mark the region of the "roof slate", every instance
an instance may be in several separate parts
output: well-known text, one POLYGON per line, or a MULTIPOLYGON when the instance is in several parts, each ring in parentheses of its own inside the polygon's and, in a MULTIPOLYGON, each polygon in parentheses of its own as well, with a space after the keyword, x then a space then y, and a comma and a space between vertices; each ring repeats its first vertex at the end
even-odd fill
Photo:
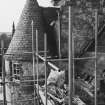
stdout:
POLYGON ((20 20, 16 28, 16 30, 9 47, 5 56, 6 59, 11 60, 31 60, 32 58, 32 54, 26 54, 26 52, 32 52, 32 26, 31 24, 33 19, 33 25, 34 31, 33 29, 34 36, 34 40, 35 38, 36 28, 38 31, 39 46, 39 50, 43 50, 44 40, 44 31, 42 17, 41 13, 41 9, 38 4, 36 0, 27 0, 26 4, 23 10, 21 15, 20 20))

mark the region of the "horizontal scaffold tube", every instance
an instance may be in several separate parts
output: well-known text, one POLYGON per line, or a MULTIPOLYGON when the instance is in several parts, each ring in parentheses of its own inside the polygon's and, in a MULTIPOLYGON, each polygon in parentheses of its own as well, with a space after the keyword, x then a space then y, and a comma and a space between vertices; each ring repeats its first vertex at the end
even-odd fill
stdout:
MULTIPOLYGON (((60 69, 56 66, 50 62, 47 62, 49 66, 51 66, 54 70, 59 71, 60 69)), ((41 60, 45 62, 45 61, 44 57, 41 56, 37 54, 35 55, 38 56, 41 60)))

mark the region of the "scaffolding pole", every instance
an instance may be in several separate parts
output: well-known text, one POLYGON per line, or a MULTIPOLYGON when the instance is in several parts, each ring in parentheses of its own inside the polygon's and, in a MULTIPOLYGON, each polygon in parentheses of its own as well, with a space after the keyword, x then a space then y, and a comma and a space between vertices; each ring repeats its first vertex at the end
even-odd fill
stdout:
POLYGON ((97 105, 97 41, 98 27, 98 11, 99 10, 95 9, 95 105, 97 105))
POLYGON ((1 42, 1 46, 2 50, 1 49, 2 55, 2 75, 3 87, 3 104, 6 105, 7 105, 6 95, 6 91, 5 80, 5 67, 4 54, 4 40, 2 38, 1 42))
POLYGON ((45 65, 45 94, 46 100, 45 101, 45 105, 47 105, 47 36, 48 35, 44 34, 44 51, 45 63, 44 61, 45 65))
POLYGON ((71 8, 73 7, 69 6, 69 36, 68 40, 69 38, 68 43, 68 50, 69 48, 68 53, 68 60, 69 58, 68 67, 68 71, 69 85, 69 105, 72 105, 72 88, 73 84, 72 79, 72 73, 73 75, 72 70, 72 30, 71 26, 72 28, 71 23, 71 8))
POLYGON ((59 60, 61 57, 61 22, 60 15, 60 11, 58 11, 58 28, 59 26, 58 31, 58 42, 59 44, 58 43, 59 53, 59 60))
POLYGON ((72 63, 73 67, 72 66, 73 74, 73 91, 72 89, 73 93, 73 97, 75 93, 75 58, 74 60, 75 56, 74 54, 75 54, 74 48, 75 50, 74 45, 75 47, 74 42, 74 37, 72 35, 72 59, 73 65, 72 63))
POLYGON ((35 49, 34 44, 34 30, 33 32, 34 25, 33 27, 34 24, 32 19, 32 25, 31 23, 32 27, 32 52, 33 64, 33 74, 34 86, 34 105, 36 104, 36 101, 35 96, 36 98, 35 93, 35 88, 36 90, 35 85, 35 51, 34 47, 35 49))
POLYGON ((12 92, 13 90, 12 95, 12 105, 15 105, 14 98, 14 82, 15 84, 14 77, 14 70, 13 61, 12 64, 12 71, 13 79, 12 77, 13 83, 13 85, 12 92))
MULTIPOLYGON (((60 68, 57 67, 57 66, 50 62, 47 62, 48 65, 53 69, 57 71, 61 70, 60 69, 60 68)), ((40 57, 38 58, 45 62, 46 60, 44 59, 46 58, 39 55, 36 56, 40 57)))
MULTIPOLYGON (((37 55, 36 57, 36 65, 37 77, 37 92, 39 96, 39 59, 37 55)), ((36 28, 36 54, 40 53, 39 52, 38 45, 38 30, 36 28)))

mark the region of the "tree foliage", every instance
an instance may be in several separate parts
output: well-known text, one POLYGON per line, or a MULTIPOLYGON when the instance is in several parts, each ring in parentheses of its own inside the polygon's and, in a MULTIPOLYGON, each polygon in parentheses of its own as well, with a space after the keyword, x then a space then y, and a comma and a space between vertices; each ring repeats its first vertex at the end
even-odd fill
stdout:
MULTIPOLYGON (((1 40, 5 41, 4 42, 4 53, 5 53, 8 47, 11 40, 11 38, 7 36, 7 34, 6 33, 2 33, 0 36, 0 55, 1 53, 1 40)), ((0 76, 2 71, 2 69, 1 71, 2 65, 2 56, 0 56, 0 76)))

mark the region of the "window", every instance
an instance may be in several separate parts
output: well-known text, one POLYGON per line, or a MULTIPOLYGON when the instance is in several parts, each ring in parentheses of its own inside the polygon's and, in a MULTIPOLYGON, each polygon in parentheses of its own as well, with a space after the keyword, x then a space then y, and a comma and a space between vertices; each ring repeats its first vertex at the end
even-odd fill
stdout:
POLYGON ((105 78, 105 68, 102 73, 102 77, 105 78))
POLYGON ((16 81, 20 81, 20 79, 22 72, 22 65, 19 63, 13 63, 13 75, 14 79, 12 80, 16 81))

